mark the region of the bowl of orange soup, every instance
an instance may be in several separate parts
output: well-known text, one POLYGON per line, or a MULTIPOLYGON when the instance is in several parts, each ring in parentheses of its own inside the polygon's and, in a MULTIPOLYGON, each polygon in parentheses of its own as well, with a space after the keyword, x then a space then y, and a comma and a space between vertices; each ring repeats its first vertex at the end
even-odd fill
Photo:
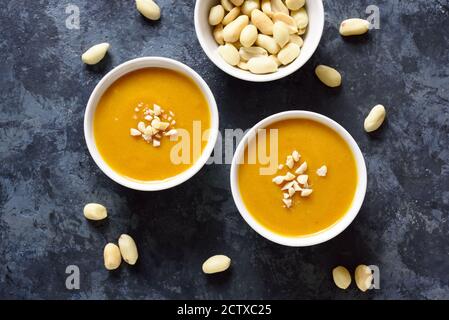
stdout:
POLYGON ((145 57, 132 60, 122 64, 110 71, 98 84, 91 95, 86 108, 84 123, 85 138, 90 153, 95 162, 104 173, 113 180, 122 185, 136 190, 153 191, 171 188, 187 180, 200 170, 210 156, 216 141, 218 132, 218 114, 216 102, 210 89, 201 77, 189 67, 172 59, 157 57, 145 57))
POLYGON ((366 168, 363 156, 357 144, 348 132, 336 122, 320 114, 304 111, 288 111, 273 115, 261 121, 248 131, 238 146, 233 159, 230 176, 233 197, 239 211, 246 222, 257 232, 264 237, 279 244, 290 246, 308 246, 324 242, 338 235, 353 221, 361 207, 366 192, 367 178, 366 168))

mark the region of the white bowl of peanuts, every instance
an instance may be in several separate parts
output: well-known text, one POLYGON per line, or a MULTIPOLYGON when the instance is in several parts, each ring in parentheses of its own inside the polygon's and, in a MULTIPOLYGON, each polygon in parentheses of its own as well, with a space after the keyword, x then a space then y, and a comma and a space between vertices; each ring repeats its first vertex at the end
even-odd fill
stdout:
POLYGON ((284 78, 301 68, 310 58, 318 46, 322 35, 324 24, 324 12, 322 0, 197 0, 195 10, 195 28, 198 39, 205 53, 216 66, 230 75, 243 80, 254 82, 265 82, 284 78))
MULTIPOLYGON (((264 119, 258 123, 247 132, 240 142, 235 152, 231 167, 230 176, 231 188, 234 201, 242 217, 249 225, 252 229, 265 238, 273 242, 286 246, 299 247, 315 245, 325 242, 335 237, 342 232, 350 225, 357 215, 363 203, 367 186, 367 174, 366 167, 363 155, 355 140, 343 127, 333 120, 327 117, 317 113, 306 111, 294 110, 275 114, 264 119), (291 119, 302 119, 315 121, 327 127, 336 133, 347 145, 354 159, 356 170, 355 192, 352 201, 342 217, 337 222, 318 232, 301 236, 290 236, 281 234, 273 231, 258 221, 250 212, 243 200, 239 183, 239 166, 244 163, 250 156, 245 152, 248 150, 250 142, 258 141, 261 138, 256 139, 257 133, 260 129, 264 129, 277 122, 291 119)), ((316 173, 319 176, 325 177, 328 173, 326 168, 321 167, 316 173)), ((305 167, 302 171, 307 170, 307 164, 303 162, 298 169, 305 167)), ((279 184, 274 180, 280 177, 273 178, 273 183, 279 184)), ((313 191, 309 189, 301 189, 304 191, 313 191)), ((300 195, 308 197, 311 192, 306 195, 300 195)), ((299 182, 301 176, 297 176, 299 182)), ((286 214, 292 214, 287 211, 286 214)), ((288 205, 285 210, 289 209, 288 205)), ((304 172, 309 174, 313 173, 304 172)))
MULTIPOLYGON (((172 59, 161 57, 143 57, 128 61, 116 67, 103 77, 93 91, 87 104, 84 120, 84 133, 87 146, 90 153, 97 166, 110 178, 121 185, 135 190, 146 191, 156 191, 168 189, 176 186, 188 180, 198 172, 206 163, 212 152, 218 136, 219 120, 217 105, 212 92, 206 83, 193 69, 182 63, 172 59), (99 152, 94 135, 94 115, 98 104, 102 96, 111 85, 120 78, 127 74, 139 70, 148 68, 158 68, 172 70, 185 76, 194 82, 204 97, 210 112, 210 126, 206 145, 202 150, 198 158, 189 168, 174 176, 164 180, 144 181, 136 180, 125 177, 114 170, 108 165, 99 152)), ((138 130, 131 128, 131 135, 138 130)), ((154 111, 160 106, 154 105, 154 111)))

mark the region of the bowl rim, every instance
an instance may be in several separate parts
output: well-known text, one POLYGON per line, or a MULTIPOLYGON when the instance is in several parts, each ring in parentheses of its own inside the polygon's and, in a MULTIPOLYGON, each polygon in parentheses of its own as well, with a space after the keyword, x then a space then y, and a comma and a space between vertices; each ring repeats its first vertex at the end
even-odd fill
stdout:
POLYGON ((84 116, 84 134, 86 143, 90 154, 96 164, 104 174, 117 183, 128 188, 141 191, 156 191, 168 189, 176 186, 188 180, 196 174, 206 163, 214 148, 218 136, 219 126, 219 117, 217 105, 213 94, 209 87, 202 77, 191 68, 183 63, 173 59, 156 56, 150 57, 141 57, 127 61, 117 66, 107 73, 98 83, 90 95, 86 108, 84 116), (134 180, 121 175, 112 169, 101 156, 97 148, 93 132, 93 117, 99 100, 107 89, 118 79, 128 73, 141 69, 152 68, 164 68, 179 72, 186 76, 196 84, 203 94, 208 104, 210 112, 210 129, 209 140, 201 155, 193 165, 186 170, 174 176, 164 180, 144 181, 134 180))
POLYGON ((249 224, 252 229, 265 238, 271 241, 285 246, 298 247, 309 246, 319 244, 327 241, 335 237, 346 229, 350 225, 357 215, 363 203, 366 192, 367 182, 367 174, 365 161, 362 153, 357 143, 347 130, 333 120, 323 115, 314 112, 299 110, 292 110, 278 113, 270 116, 262 120, 252 127, 245 135, 240 142, 233 157, 230 173, 231 190, 234 201, 243 219, 249 224), (358 179, 356 190, 350 207, 341 219, 332 225, 323 230, 313 234, 305 236, 285 236, 270 230, 257 221, 250 213, 246 207, 241 197, 238 182, 238 164, 244 154, 249 138, 254 135, 257 129, 264 128, 275 122, 288 119, 307 119, 316 121, 330 128, 342 137, 350 148, 354 156, 356 163, 358 179))
MULTIPOLYGON (((229 75, 242 80, 252 82, 268 82, 278 80, 288 76, 295 72, 308 62, 315 52, 321 40, 324 28, 324 8, 322 0, 313 0, 318 7, 318 16, 314 18, 319 25, 318 28, 318 32, 314 38, 314 40, 307 55, 303 55, 303 60, 297 59, 288 65, 271 74, 253 74, 229 65, 223 61, 219 61, 217 56, 214 55, 208 48, 206 44, 205 36, 203 36, 204 31, 202 30, 200 20, 200 5, 207 0, 196 0, 194 12, 194 20, 196 36, 204 52, 211 61, 220 69, 229 75)), ((306 5, 310 0, 306 0, 306 5)))

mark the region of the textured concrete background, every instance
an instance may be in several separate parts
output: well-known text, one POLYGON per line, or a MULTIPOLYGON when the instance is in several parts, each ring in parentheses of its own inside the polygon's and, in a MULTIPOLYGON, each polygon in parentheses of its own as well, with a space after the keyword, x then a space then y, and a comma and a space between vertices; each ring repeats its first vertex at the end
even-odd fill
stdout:
POLYGON ((0 10, 0 93, 0 298, 104 299, 129 298, 161 299, 180 298, 368 299, 449 298, 449 243, 448 239, 449 185, 449 65, 449 6, 447 0, 421 1, 378 0, 325 1, 326 23, 322 42, 310 62, 298 72, 283 80, 267 84, 251 84, 231 78, 215 67, 202 51, 196 39, 193 22, 194 0, 159 0, 163 16, 159 22, 148 22, 137 13, 132 0, 71 0, 3 1, 0 10), (228 165, 209 165, 187 183, 169 191, 150 193, 132 191, 113 183, 98 169, 88 154, 83 137, 83 113, 90 93, 104 74, 119 64, 134 57, 160 55, 180 60, 195 69, 209 84, 219 104, 221 128, 248 128, 266 116, 288 109, 305 109, 325 114, 340 123, 354 136, 366 157, 369 180, 366 201, 356 220, 346 231, 332 241, 310 248, 287 248, 269 242, 252 231, 238 214, 230 193, 228 165), (352 285, 348 291, 337 290, 332 281, 331 270, 338 263, 353 269, 360 263, 379 265, 381 274, 381 289, 362 294, 352 285), (136 239, 141 258, 135 267, 122 266, 117 272, 108 272, 103 268, 102 247, 126 231, 136 239), (347 17, 366 17, 365 9, 370 3, 380 6, 381 28, 360 39, 342 39, 338 33, 338 22, 347 17), (344 83, 340 89, 333 90, 325 87, 314 77, 313 70, 317 63, 333 65, 342 72, 344 83), (233 258, 232 270, 209 278, 201 273, 203 259, 215 253, 224 253, 233 258), (363 118, 377 102, 387 106, 388 119, 382 130, 370 136, 363 132, 363 118), (111 42, 112 47, 105 61, 94 67, 85 67, 80 60, 80 54, 91 45, 103 41, 111 42), (109 208, 110 218, 102 223, 92 224, 81 215, 84 204, 93 201, 103 203, 109 208), (65 268, 72 263, 81 269, 81 290, 72 292, 65 288, 65 268), (65 27, 66 8, 69 3, 80 6, 81 30, 70 30, 65 27))

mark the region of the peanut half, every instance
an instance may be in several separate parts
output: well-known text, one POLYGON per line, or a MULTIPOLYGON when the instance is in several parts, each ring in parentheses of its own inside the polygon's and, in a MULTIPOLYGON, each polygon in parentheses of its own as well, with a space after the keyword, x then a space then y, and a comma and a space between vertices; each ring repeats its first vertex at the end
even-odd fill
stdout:
POLYGON ((159 6, 152 0, 136 0, 136 5, 137 9, 142 15, 151 20, 159 20, 161 14, 159 6))
POLYGON ((138 258, 138 253, 136 244, 132 237, 126 234, 122 234, 119 239, 118 242, 119 247, 121 255, 125 261, 126 262, 131 265, 135 264, 138 258))
POLYGON ((93 46, 86 51, 82 56, 82 61, 86 64, 90 65, 94 65, 100 62, 105 56, 110 46, 109 43, 102 43, 93 46))
POLYGON ((270 73, 274 72, 278 70, 278 67, 275 61, 270 57, 264 56, 260 56, 262 57, 256 57, 252 58, 247 62, 247 66, 250 72, 257 74, 263 74, 270 73))
POLYGON ((218 52, 223 59, 229 64, 233 66, 237 66, 240 61, 240 56, 238 51, 232 44, 226 43, 228 44, 223 45, 218 48, 218 52))
POLYGON ((293 43, 289 43, 289 44, 284 47, 284 48, 280 50, 277 57, 282 64, 285 65, 289 64, 299 56, 300 52, 300 48, 297 44, 293 43))
POLYGON ((209 258, 203 263, 202 268, 203 272, 207 274, 211 274, 225 271, 229 268, 231 263, 231 259, 228 257, 224 255, 216 255, 209 258))
POLYGON ((274 24, 273 31, 273 37, 282 49, 290 40, 290 36, 288 27, 282 22, 279 21, 274 24))
POLYGON ((252 46, 255 42, 257 39, 258 32, 256 26, 252 25, 247 25, 242 31, 240 35, 240 43, 241 43, 243 47, 248 48, 252 46))
POLYGON ((280 12, 288 15, 289 13, 289 11, 286 5, 284 4, 282 0, 271 0, 271 8, 274 14, 275 13, 280 12))
POLYGON ((286 0, 285 3, 288 9, 293 10, 298 10, 305 5, 305 0, 286 0))
POLYGON ((112 243, 109 243, 105 246, 104 251, 104 264, 107 270, 114 270, 118 268, 120 266, 121 262, 121 255, 120 250, 118 246, 112 243))
POLYGON ((211 26, 215 26, 221 23, 223 20, 225 13, 224 7, 220 5, 216 5, 210 9, 209 18, 209 23, 211 26))
POLYGON ((349 272, 346 268, 342 266, 337 266, 339 267, 334 268, 332 272, 334 282, 338 288, 343 289, 347 289, 351 283, 351 276, 349 272))
POLYGON ((358 288, 363 292, 367 291, 371 286, 373 278, 372 270, 367 266, 365 265, 360 265, 356 268, 355 273, 355 281, 358 288))
POLYGON ((239 40, 241 31, 248 25, 249 21, 249 20, 248 16, 242 15, 237 18, 233 21, 224 27, 223 32, 224 41, 227 42, 231 43, 235 42, 239 40))
POLYGON ((364 122, 364 128, 366 132, 371 132, 377 130, 382 124, 383 123, 386 116, 386 112, 384 106, 379 104, 372 108, 372 109, 366 118, 364 122))
POLYGON ((367 33, 369 29, 369 23, 367 20, 356 18, 351 18, 353 19, 348 19, 343 21, 340 26, 339 31, 342 36, 346 36, 361 35, 367 33))
POLYGON ((320 81, 324 83, 326 85, 330 87, 337 87, 341 85, 341 76, 339 72, 335 69, 328 66, 322 65, 318 65, 315 70, 315 72, 320 81))
POLYGON ((103 205, 95 203, 88 203, 90 204, 86 204, 83 211, 85 218, 96 221, 102 220, 106 218, 107 216, 107 209, 103 205))
POLYGON ((272 35, 273 33, 273 21, 264 13, 258 9, 254 9, 251 14, 251 21, 253 25, 257 27, 258 31, 259 29, 261 33, 268 35, 272 35))

